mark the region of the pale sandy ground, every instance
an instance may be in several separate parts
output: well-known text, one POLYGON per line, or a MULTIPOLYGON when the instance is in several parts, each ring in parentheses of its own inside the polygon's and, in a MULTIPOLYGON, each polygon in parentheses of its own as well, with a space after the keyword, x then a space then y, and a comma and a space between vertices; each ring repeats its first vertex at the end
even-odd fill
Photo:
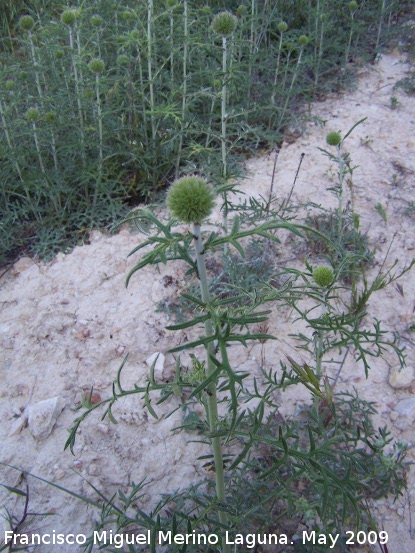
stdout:
MULTIPOLYGON (((74 456, 62 448, 76 414, 74 407, 81 395, 92 386, 104 398, 110 394, 111 384, 126 353, 130 354, 123 375, 125 386, 144 383, 149 371, 146 361, 155 351, 164 353, 176 344, 179 337, 165 330, 166 314, 154 312, 156 304, 171 293, 162 277, 173 276, 173 284, 181 279, 180 267, 172 265, 143 269, 125 289, 126 272, 139 259, 126 257, 142 237, 126 228, 113 237, 94 232, 90 244, 77 248, 69 255, 60 254, 49 265, 23 258, 0 278, 1 319, 0 324, 0 395, 1 441, 0 460, 89 496, 93 493, 85 480, 110 494, 118 488, 147 478, 150 483, 143 507, 152 503, 159 493, 174 490, 206 475, 196 459, 201 449, 182 434, 169 432, 183 419, 180 409, 170 418, 157 421, 148 416, 137 395, 119 402, 114 411, 119 423, 115 426, 95 415, 79 429, 74 456), (56 396, 61 397, 57 420, 49 437, 34 437, 25 422, 29 406, 56 396)), ((293 194, 294 202, 310 200, 328 207, 337 205, 333 195, 325 190, 333 184, 329 162, 316 147, 325 147, 326 132, 334 130, 344 133, 361 118, 366 117, 345 143, 357 168, 354 175, 355 209, 361 216, 361 227, 377 250, 376 258, 382 261, 394 235, 389 261, 398 260, 401 268, 415 256, 415 212, 405 213, 409 201, 415 202, 415 99, 392 89, 409 68, 398 55, 384 55, 377 65, 361 70, 357 91, 312 106, 312 114, 327 124, 309 124, 305 133, 292 144, 284 143, 278 159, 274 191, 279 200, 288 197, 302 152, 305 156, 293 194), (379 202, 388 214, 386 224, 374 209, 379 202), (398 109, 391 109, 391 96, 398 97, 398 109)), ((389 384, 390 372, 396 370, 396 359, 390 354, 375 362, 367 381, 362 370, 353 364, 345 365, 341 378, 342 387, 357 385, 363 398, 376 401, 379 413, 375 424, 389 426, 395 438, 409 443, 408 460, 415 461, 414 407, 406 419, 394 409, 400 400, 415 397, 414 360, 414 334, 407 331, 415 319, 414 271, 401 279, 402 295, 394 285, 369 302, 371 315, 383 321, 385 327, 398 331, 408 357, 404 388, 396 389, 389 384)), ((79 502, 34 479, 30 479, 30 511, 55 513, 53 517, 34 520, 25 530, 36 532, 88 533, 98 513, 79 502)), ((385 500, 374 511, 380 526, 389 532, 389 553, 408 553, 415 550, 414 523, 411 519, 411 502, 415 504, 415 474, 410 468, 407 494, 394 504, 385 500)), ((274 154, 246 162, 247 177, 239 187, 247 194, 268 197, 274 160, 274 154)), ((246 349, 236 347, 231 356, 235 367, 257 371, 260 360, 259 345, 246 349)), ((294 352, 291 340, 282 337, 278 345, 266 344, 266 366, 278 366, 280 357, 294 352)), ((272 317, 270 331, 287 335, 295 329, 290 319, 272 317)), ((0 488, 0 503, 18 518, 22 508, 4 488, 0 488)), ((20 483, 20 473, 1 466, 0 482, 13 487, 20 483)), ((282 402, 292 410, 305 400, 287 393, 282 402)), ((172 354, 166 354, 163 378, 167 378, 175 366, 172 354)), ((58 546, 63 553, 77 550, 72 546, 58 546)), ((0 520, 0 541, 8 524, 0 520)), ((282 250, 281 263, 290 257, 290 252, 282 250)), ((58 550, 42 546, 40 552, 58 550)))

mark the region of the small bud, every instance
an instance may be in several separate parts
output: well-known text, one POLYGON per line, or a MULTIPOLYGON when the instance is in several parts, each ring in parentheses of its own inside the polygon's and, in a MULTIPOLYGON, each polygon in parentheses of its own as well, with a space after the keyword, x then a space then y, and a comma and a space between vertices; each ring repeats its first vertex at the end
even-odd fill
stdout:
POLYGON ((10 91, 14 89, 14 84, 15 84, 13 80, 9 79, 5 81, 5 84, 6 90, 10 91))
POLYGON ((35 108, 29 108, 26 112, 25 116, 27 121, 30 122, 36 122, 39 116, 39 111, 35 108))
POLYGON ((78 10, 74 9, 69 9, 64 11, 61 15, 61 22, 64 24, 68 26, 72 26, 80 15, 78 10))
POLYGON ((91 17, 91 25, 95 27, 99 27, 103 26, 104 21, 102 17, 98 14, 96 14, 91 17))
POLYGON ((327 287, 332 283, 334 279, 334 275, 333 271, 329 266, 321 265, 314 268, 313 273, 313 278, 316 283, 317 284, 322 287, 327 287))
POLYGON ((128 65, 129 63, 130 58, 126 55, 125 55, 122 54, 117 57, 117 65, 124 67, 128 65))
POLYGON ((137 29, 133 29, 130 34, 131 39, 136 42, 138 42, 139 41, 141 36, 142 36, 138 30, 137 29))
POLYGON ((89 69, 93 72, 97 74, 101 73, 103 72, 105 68, 105 64, 104 63, 101 59, 95 58, 90 61, 88 65, 89 69))
POLYGON ((222 81, 219 79, 214 79, 213 84, 214 89, 221 89, 222 87, 222 81))
POLYGON ((288 28, 287 22, 281 21, 277 26, 279 32, 282 33, 286 32, 288 28))
POLYGON ((167 205, 173 217, 180 221, 190 224, 190 223, 199 224, 210 215, 214 206, 215 193, 212 187, 203 178, 196 176, 186 176, 174 182, 171 187, 166 198, 167 205))
POLYGON ((57 50, 55 53, 55 57, 58 59, 62 59, 64 55, 64 54, 63 50, 57 50))
POLYGON ((56 118, 56 113, 52 112, 47 112, 44 117, 45 121, 51 124, 53 124, 56 122, 57 116, 56 118))
POLYGON ((359 7, 358 6, 357 2, 353 0, 349 3, 349 7, 351 10, 355 10, 359 7))
POLYGON ((33 19, 30 15, 24 15, 20 18, 19 22, 20 28, 24 31, 31 31, 33 28, 35 23, 33 19))
POLYGON ((245 16, 247 13, 247 7, 243 5, 240 5, 237 9, 237 14, 241 17, 245 16))
POLYGON ((308 37, 305 35, 301 35, 298 40, 299 45, 301 46, 305 46, 309 41, 308 37))
POLYGON ((327 134, 326 139, 327 144, 331 146, 337 146, 340 144, 341 140, 341 138, 340 133, 334 131, 327 134))
POLYGON ((214 32, 220 35, 225 36, 230 36, 234 31, 237 25, 237 19, 234 15, 227 11, 223 11, 216 14, 212 22, 212 28, 214 32))

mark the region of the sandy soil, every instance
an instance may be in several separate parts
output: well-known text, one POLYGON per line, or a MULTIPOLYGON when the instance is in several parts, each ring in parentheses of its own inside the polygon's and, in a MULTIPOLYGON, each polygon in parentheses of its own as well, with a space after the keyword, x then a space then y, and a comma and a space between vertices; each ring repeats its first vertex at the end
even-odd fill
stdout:
MULTIPOLYGON (((144 384, 149 372, 148 360, 156 351, 165 354, 164 366, 159 369, 158 378, 168 378, 174 369, 174 357, 166 352, 185 336, 166 332, 166 313, 154 311, 159 301, 169 296, 183 277, 180 265, 171 265, 145 269, 135 275, 126 290, 125 275, 139 257, 127 258, 128 254, 144 237, 126 227, 113 237, 94 231, 90 244, 77 248, 68 255, 60 254, 48 265, 24 257, 0 277, 0 374, 1 460, 85 495, 93 495, 87 481, 109 493, 147 477, 149 484, 143 507, 150 505, 159 492, 173 491, 191 481, 205 477, 205 471, 196 460, 202 446, 188 442, 188 437, 171 431, 184 417, 180 408, 171 418, 163 418, 163 407, 158 422, 148 415, 137 395, 122 401, 114 408, 118 426, 93 415, 79 430, 74 454, 62 449, 76 415, 75 405, 93 385, 97 400, 110 396, 112 382, 125 355, 130 353, 123 372, 123 385, 144 384)), ((333 185, 333 166, 316 147, 324 147, 327 131, 347 132, 360 118, 368 117, 345 142, 356 168, 354 176, 355 209, 361 215, 361 227, 376 250, 376 259, 382 261, 394 237, 388 260, 403 268, 415 254, 415 208, 408 210, 415 197, 415 99, 392 87, 409 69, 398 55, 384 55, 376 65, 361 70, 357 90, 311 106, 313 120, 297 141, 284 143, 278 158, 274 188, 278 201, 289 196, 302 152, 305 156, 292 196, 294 202, 314 201, 328 207, 337 205, 327 188, 333 185), (386 212, 386 223, 374 208, 380 203, 386 212), (392 95, 398 99, 396 110, 391 107, 392 95)), ((409 443, 408 459, 415 462, 415 383, 414 334, 408 330, 415 321, 414 271, 402 277, 399 290, 394 284, 370 302, 370 313, 400 334, 400 345, 406 347, 408 368, 397 374, 397 362, 392 353, 375 362, 368 380, 352 363, 343 368, 341 386, 357 386, 362 397, 376 402, 379 413, 375 423, 389 426, 395 438, 409 443)), ((56 515, 36 519, 26 526, 26 531, 38 532, 89 533, 97 514, 95 510, 30 477, 30 511, 56 515)), ((415 503, 415 474, 410 469, 407 494, 395 504, 384 500, 374 511, 380 526, 389 532, 389 553, 407 553, 415 548, 414 524, 411 519, 411 501, 415 503)), ((273 154, 246 162, 247 176, 239 186, 247 195, 268 197, 274 162, 273 154)), ((248 348, 235 348, 231 355, 235 367, 257 371, 262 356, 259 345, 248 348)), ((267 366, 277 366, 282 354, 294 352, 289 338, 280 340, 279 345, 267 344, 265 354, 267 366)), ((5 488, 0 488, 0 504, 19 519, 23 506, 5 488)), ((21 484, 21 473, 4 466, 0 468, 0 482, 12 487, 21 484)), ((287 336, 293 329, 291 321, 271 319, 271 332, 283 329, 287 336)), ((287 395, 283 403, 293 409, 304 399, 287 395)), ((8 526, 6 520, 0 520, 0 542, 8 526)), ((59 546, 63 553, 75 551, 74 546, 59 546)), ((281 256, 281 264, 290 259, 289 249, 281 256)), ((42 545, 41 552, 57 550, 42 545)))

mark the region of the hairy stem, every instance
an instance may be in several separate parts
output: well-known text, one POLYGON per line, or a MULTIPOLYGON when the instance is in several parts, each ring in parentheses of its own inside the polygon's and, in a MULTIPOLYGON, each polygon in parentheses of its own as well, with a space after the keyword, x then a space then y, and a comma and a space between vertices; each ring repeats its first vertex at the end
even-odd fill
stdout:
MULTIPOLYGON (((202 301, 207 304, 210 302, 210 295, 208 285, 204 249, 204 245, 202 239, 200 225, 195 224, 193 228, 195 243, 197 265, 199 276, 202 301)), ((225 504, 226 500, 225 491, 225 480, 223 462, 222 446, 220 437, 213 437, 211 440, 214 458, 216 483, 216 495, 219 502, 225 504)), ((213 433, 217 431, 219 419, 218 412, 216 382, 214 381, 209 384, 207 391, 207 413, 210 432, 213 433)), ((207 346, 207 376, 210 376, 215 370, 215 365, 212 360, 215 355, 215 347, 212 340, 207 346)), ((206 336, 214 336, 214 331, 212 321, 208 318, 205 322, 205 328, 206 336)), ((219 522, 224 526, 228 526, 228 518, 226 512, 219 510, 218 512, 219 522)), ((230 553, 228 544, 223 544, 222 551, 225 553, 230 553)))

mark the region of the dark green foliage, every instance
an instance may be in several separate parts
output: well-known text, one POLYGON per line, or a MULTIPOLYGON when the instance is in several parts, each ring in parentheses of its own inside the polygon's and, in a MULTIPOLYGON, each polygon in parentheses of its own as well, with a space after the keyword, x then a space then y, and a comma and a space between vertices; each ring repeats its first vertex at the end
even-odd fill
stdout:
POLYGON ((319 231, 326 239, 313 233, 307 232, 308 243, 312 254, 325 257, 329 260, 332 265, 341 268, 339 277, 350 280, 353 274, 359 272, 362 266, 370 265, 373 261, 374 257, 374 252, 370 247, 367 236, 360 231, 358 221, 358 216, 349 212, 344 212, 342 219, 342 231, 339 237, 338 215, 337 211, 324 211, 314 215, 309 215, 305 222, 311 227, 319 231), (355 264, 360 263, 359 267, 355 264))
MULTIPOLYGON (((43 226, 50 228, 56 218, 57 233, 69 237, 69 243, 76 243, 79 231, 103 224, 110 225, 122 205, 153 199, 174 177, 200 170, 220 182, 222 59, 221 39, 211 31, 212 18, 224 5, 213 0, 203 7, 188 2, 187 31, 185 36, 183 3, 155 2, 149 22, 146 2, 117 2, 106 0, 83 2, 72 25, 62 24, 61 15, 68 5, 44 0, 2 0, 0 22, 5 40, 1 54, 0 175, 2 183, 0 206, 3 215, 0 254, 3 259, 11 258, 17 246, 33 251, 32 245, 36 238, 42 242, 36 252, 47 251, 49 231, 40 232, 43 226), (33 18, 34 27, 25 33, 19 26, 19 18, 27 13, 33 18), (99 74, 91 73, 87 65, 95 58, 101 58, 106 68, 99 74), (33 107, 40 113, 36 121, 27 121, 24 114, 33 107), (27 237, 25 229, 29 224, 32 230, 27 237)), ((289 123, 294 109, 304 100, 342 86, 350 79, 350 72, 341 70, 351 61, 374 57, 377 41, 381 46, 402 17, 410 15, 410 3, 386 3, 386 12, 380 15, 378 1, 360 3, 353 20, 347 3, 303 0, 295 3, 283 1, 275 3, 257 3, 252 14, 250 1, 238 12, 239 3, 228 3, 227 8, 239 18, 234 34, 228 37, 226 144, 228 159, 227 175, 233 175, 234 156, 273 144, 289 123), (287 23, 279 51, 281 20, 287 23), (300 47, 298 38, 308 36, 308 43, 300 47)))

